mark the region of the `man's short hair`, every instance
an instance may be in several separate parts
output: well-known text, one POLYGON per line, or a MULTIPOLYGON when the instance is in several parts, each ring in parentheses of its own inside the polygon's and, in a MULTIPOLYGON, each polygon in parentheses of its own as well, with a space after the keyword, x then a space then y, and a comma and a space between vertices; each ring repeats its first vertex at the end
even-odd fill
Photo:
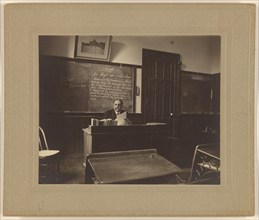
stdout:
POLYGON ((120 101, 120 102, 123 106, 123 101, 120 99, 116 99, 112 102, 114 103, 116 101, 120 101))

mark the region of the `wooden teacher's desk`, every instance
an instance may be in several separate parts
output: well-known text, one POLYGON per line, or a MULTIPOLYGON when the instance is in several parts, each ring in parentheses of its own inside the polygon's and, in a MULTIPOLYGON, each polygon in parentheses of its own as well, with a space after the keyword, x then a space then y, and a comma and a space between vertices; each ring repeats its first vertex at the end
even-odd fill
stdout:
POLYGON ((90 183, 101 184, 160 184, 167 183, 170 179, 175 177, 175 174, 182 172, 180 168, 163 157, 157 153, 156 149, 147 149, 145 150, 124 151, 97 153, 90 154, 86 156, 85 181, 86 184, 92 184, 90 183))
POLYGON ((168 133, 168 126, 164 124, 160 124, 158 125, 140 125, 118 126, 90 126, 83 130, 84 136, 84 155, 101 152, 107 152, 118 151, 133 150, 148 149, 153 148, 157 149, 159 154, 164 155, 168 133))

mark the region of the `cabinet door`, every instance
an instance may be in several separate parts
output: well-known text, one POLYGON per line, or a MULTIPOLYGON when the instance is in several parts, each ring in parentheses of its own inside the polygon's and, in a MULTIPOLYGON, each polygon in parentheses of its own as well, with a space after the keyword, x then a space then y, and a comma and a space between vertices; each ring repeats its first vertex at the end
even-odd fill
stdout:
POLYGON ((175 54, 145 49, 143 49, 142 76, 143 93, 142 104, 142 113, 143 113, 145 122, 152 121, 162 121, 167 122, 170 118, 170 114, 175 114, 178 110, 178 103, 175 97, 179 94, 178 89, 179 91, 179 74, 180 56, 179 54, 175 54))

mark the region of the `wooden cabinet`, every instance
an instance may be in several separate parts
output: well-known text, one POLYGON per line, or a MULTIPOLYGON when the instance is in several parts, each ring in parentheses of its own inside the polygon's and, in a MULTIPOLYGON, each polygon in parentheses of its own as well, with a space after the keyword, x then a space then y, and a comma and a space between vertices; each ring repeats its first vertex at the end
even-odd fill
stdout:
POLYGON ((199 73, 187 71, 181 71, 180 74, 180 114, 212 114, 219 113, 220 95, 220 74, 209 74, 199 73))
POLYGON ((189 113, 193 113, 191 114, 198 113, 209 113, 211 112, 212 78, 210 75, 206 74, 202 74, 190 72, 184 72, 180 73, 180 112, 184 114, 189 113))

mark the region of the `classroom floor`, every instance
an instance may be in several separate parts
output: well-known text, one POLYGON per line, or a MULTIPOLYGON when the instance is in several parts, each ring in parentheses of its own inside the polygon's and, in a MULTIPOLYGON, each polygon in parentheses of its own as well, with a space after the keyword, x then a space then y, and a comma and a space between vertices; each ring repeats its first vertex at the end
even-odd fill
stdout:
POLYGON ((84 184, 84 169, 83 164, 84 160, 84 156, 80 154, 68 154, 70 155, 62 156, 60 159, 60 174, 58 178, 56 174, 47 173, 49 175, 45 178, 40 178, 40 183, 45 184, 84 184))
MULTIPOLYGON (((85 157, 83 155, 79 154, 68 154, 70 155, 63 156, 60 160, 60 174, 59 178, 56 178, 56 175, 49 175, 48 178, 40 179, 40 183, 43 184, 84 184, 85 178, 84 167, 83 163, 86 161, 84 161, 85 157)), ((188 179, 188 178, 190 174, 190 168, 183 168, 183 173, 181 173, 181 178, 184 179, 188 179)), ((171 178, 168 182, 168 184, 177 184, 177 182, 175 178, 171 178)))

